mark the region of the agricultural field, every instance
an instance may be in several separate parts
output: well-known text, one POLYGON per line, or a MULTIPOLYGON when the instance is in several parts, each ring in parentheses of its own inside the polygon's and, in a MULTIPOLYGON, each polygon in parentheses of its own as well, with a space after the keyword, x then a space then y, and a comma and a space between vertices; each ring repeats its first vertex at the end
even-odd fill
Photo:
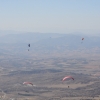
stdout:
POLYGON ((96 56, 96 54, 91 56, 90 54, 82 54, 75 51, 76 52, 70 53, 67 54, 69 55, 63 54, 59 55, 61 54, 39 56, 38 54, 36 58, 35 59, 36 53, 35 55, 31 54, 26 56, 28 57, 27 59, 23 57, 18 58, 14 58, 14 56, 10 56, 9 59, 2 57, 0 59, 2 59, 0 62, 0 93, 1 99, 6 100, 88 100, 99 100, 100 98, 100 73, 99 75, 100 69, 100 59, 98 53, 96 56), (75 79, 74 80, 70 79, 67 80, 62 82, 62 79, 66 76, 71 76, 75 79), (22 83, 26 81, 28 81, 33 83, 33 86, 29 85, 25 85, 22 83))

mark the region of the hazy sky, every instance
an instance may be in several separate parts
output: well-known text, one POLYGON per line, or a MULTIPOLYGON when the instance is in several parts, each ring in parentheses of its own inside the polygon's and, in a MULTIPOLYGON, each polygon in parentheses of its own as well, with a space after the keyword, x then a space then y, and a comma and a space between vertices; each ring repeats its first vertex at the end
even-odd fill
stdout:
POLYGON ((45 32, 52 33, 65 33, 76 32, 89 33, 87 34, 94 33, 100 33, 100 0, 0 0, 0 30, 13 30, 17 31, 36 32, 45 32))

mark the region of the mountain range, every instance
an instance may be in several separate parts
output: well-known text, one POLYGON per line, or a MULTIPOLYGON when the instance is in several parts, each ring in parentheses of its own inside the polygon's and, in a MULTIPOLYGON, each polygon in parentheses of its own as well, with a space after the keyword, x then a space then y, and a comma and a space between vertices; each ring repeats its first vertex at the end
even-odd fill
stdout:
POLYGON ((6 34, 0 36, 0 44, 2 48, 0 49, 6 50, 11 49, 17 51, 17 50, 20 51, 20 50, 22 51, 29 48, 30 49, 34 51, 38 52, 43 51, 41 52, 45 51, 50 52, 55 51, 60 52, 58 51, 62 52, 68 50, 76 50, 84 48, 87 49, 91 49, 98 48, 96 49, 100 48, 100 36, 85 35, 77 33, 75 34, 67 34, 51 33, 35 33, 29 32, 27 33, 20 33, 16 34, 12 33, 6 34), (29 42, 31 44, 30 48, 28 46, 29 42), (84 38, 84 40, 81 39, 84 38))

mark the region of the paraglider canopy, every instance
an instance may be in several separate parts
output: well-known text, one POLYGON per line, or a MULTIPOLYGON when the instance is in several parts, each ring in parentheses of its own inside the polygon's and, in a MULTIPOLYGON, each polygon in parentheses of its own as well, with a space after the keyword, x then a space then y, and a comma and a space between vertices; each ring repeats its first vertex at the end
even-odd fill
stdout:
POLYGON ((27 45, 30 47, 30 44, 27 45))
MULTIPOLYGON (((84 40, 84 38, 82 38, 82 41, 84 40)), ((81 42, 82 43, 82 42, 81 42)))
POLYGON ((84 40, 84 38, 81 39, 84 40))
MULTIPOLYGON (((28 44, 28 47, 30 47, 30 44, 28 44)), ((28 50, 29 52, 29 49, 28 50)))
POLYGON ((33 86, 33 83, 31 82, 23 82, 24 85, 29 85, 33 86))
POLYGON ((64 81, 68 79, 70 79, 74 80, 75 79, 71 76, 67 76, 63 78, 62 81, 64 81))

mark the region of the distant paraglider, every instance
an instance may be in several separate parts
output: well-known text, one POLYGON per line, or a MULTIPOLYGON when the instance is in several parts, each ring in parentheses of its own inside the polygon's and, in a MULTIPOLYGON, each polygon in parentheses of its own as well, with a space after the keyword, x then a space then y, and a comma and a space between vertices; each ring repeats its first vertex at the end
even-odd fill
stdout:
MULTIPOLYGON (((71 76, 67 76, 62 79, 62 83, 67 80, 70 79, 74 80, 75 79, 71 76)), ((69 89, 69 86, 68 87, 69 89)))
POLYGON ((30 47, 30 44, 27 45, 30 47))
MULTIPOLYGON (((30 44, 28 44, 28 47, 30 47, 30 44)), ((29 49, 28 50, 29 52, 29 49)))
POLYGON ((84 38, 82 38, 82 42, 80 43, 83 43, 84 38))
POLYGON ((81 39, 84 40, 84 38, 81 39))

